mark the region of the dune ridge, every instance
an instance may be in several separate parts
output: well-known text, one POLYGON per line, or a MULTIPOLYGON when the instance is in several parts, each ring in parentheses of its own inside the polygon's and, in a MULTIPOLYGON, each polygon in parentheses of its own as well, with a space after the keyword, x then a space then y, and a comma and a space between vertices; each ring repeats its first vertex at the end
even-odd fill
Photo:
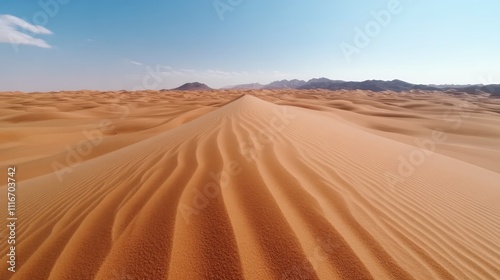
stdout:
MULTIPOLYGON (((445 143, 449 149, 430 154, 409 178, 397 177, 398 158, 415 150, 409 136, 423 132, 415 125, 399 130, 407 118, 425 126, 431 123, 430 117, 420 113, 398 112, 394 105, 370 103, 364 92, 354 102, 337 101, 325 106, 325 101, 295 101, 296 95, 275 97, 262 90, 253 94, 221 98, 196 104, 186 101, 189 110, 171 111, 153 126, 146 121, 137 127, 115 115, 117 134, 106 135, 99 146, 60 181, 57 175, 42 167, 37 176, 25 178, 18 190, 19 239, 22 243, 18 250, 20 267, 16 274, 0 271, 0 279, 497 279, 500 275, 500 204, 500 174, 490 162, 475 164, 479 159, 451 146, 461 143, 445 143), (381 119, 393 118, 382 130, 377 125, 381 119)), ((38 160, 45 163, 64 158, 65 153, 54 147, 54 152, 40 153, 38 160)), ((24 122, 34 118, 32 114, 14 115, 7 111, 8 116, 0 116, 2 122, 24 122)), ((78 111, 60 115, 56 111, 40 120, 71 119, 83 113, 78 111)), ((415 99, 405 105, 410 111, 423 105, 427 110, 434 109, 423 101, 415 99)), ((463 126, 451 132, 461 136, 470 125, 465 120, 463 126)), ((496 127, 498 116, 491 112, 492 118, 484 126, 496 127)), ((491 140, 481 140, 485 148, 495 150, 491 140)), ((2 247, 0 260, 5 263, 6 250, 2 247)), ((73 143, 77 137, 73 136, 60 142, 73 143)), ((0 188, 0 196, 4 201, 5 187, 0 188)), ((468 138, 450 135, 454 141, 468 138)), ((5 220, 6 214, 0 211, 0 218, 5 220)), ((493 131, 488 139, 499 135, 493 131)))

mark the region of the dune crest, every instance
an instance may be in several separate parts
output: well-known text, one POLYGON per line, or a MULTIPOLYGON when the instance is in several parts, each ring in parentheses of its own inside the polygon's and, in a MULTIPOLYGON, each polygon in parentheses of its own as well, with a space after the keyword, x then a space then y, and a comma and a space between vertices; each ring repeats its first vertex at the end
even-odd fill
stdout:
MULTIPOLYGON (((163 122, 151 128, 139 121, 133 124, 144 133, 134 135, 135 142, 122 142, 120 134, 106 136, 104 143, 118 138, 119 148, 101 148, 99 155, 86 159, 60 180, 55 173, 45 172, 24 181, 18 190, 20 227, 18 232, 21 243, 18 250, 20 267, 16 274, 0 271, 0 279, 373 279, 494 279, 500 277, 500 203, 500 173, 477 165, 443 153, 433 153, 407 177, 398 173, 398 158, 405 157, 416 149, 402 137, 384 137, 398 126, 386 126, 377 133, 372 132, 382 126, 360 127, 348 118, 350 114, 366 115, 371 118, 414 118, 419 115, 397 113, 389 117, 368 106, 360 109, 358 104, 339 102, 334 104, 336 114, 322 112, 321 106, 311 101, 295 106, 285 97, 277 102, 266 101, 246 93, 228 103, 221 99, 217 108, 196 107, 195 113, 163 122)), ((10 122, 29 121, 30 115, 16 115, 2 120, 10 122)), ((75 118, 74 114, 49 113, 51 118, 75 118)), ((123 133, 132 133, 132 127, 123 125, 123 133)), ((2 186, 0 193, 3 202, 6 190, 2 186)), ((7 261, 3 246, 1 262, 7 261)), ((0 218, 5 220, 6 214, 1 211, 0 218)))

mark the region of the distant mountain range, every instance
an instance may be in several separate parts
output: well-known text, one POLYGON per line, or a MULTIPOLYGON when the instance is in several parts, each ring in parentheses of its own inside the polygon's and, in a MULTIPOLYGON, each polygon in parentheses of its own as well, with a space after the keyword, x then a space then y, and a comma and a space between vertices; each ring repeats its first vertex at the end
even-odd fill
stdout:
MULTIPOLYGON (((333 80, 326 78, 316 78, 308 81, 298 80, 297 79, 276 81, 266 85, 255 83, 238 85, 224 88, 225 89, 242 89, 247 90, 252 89, 256 90, 261 89, 316 89, 339 90, 367 90, 375 92, 388 91, 401 92, 413 90, 447 91, 454 92, 463 92, 471 94, 480 93, 486 93, 500 97, 500 85, 429 85, 413 84, 399 80, 386 81, 378 80, 370 80, 359 82, 333 80)), ((195 83, 187 83, 172 90, 214 90, 203 83, 193 82, 195 83)))
POLYGON ((292 79, 294 80, 286 80, 276 81, 264 86, 263 85, 263 89, 284 89, 288 88, 295 89, 301 88, 301 87, 306 85, 308 83, 302 80, 292 79))
POLYGON ((237 85, 231 87, 227 87, 227 89, 316 89, 339 90, 368 90, 376 92, 385 91, 391 91, 400 92, 412 90, 423 90, 446 91, 466 92, 471 94, 479 92, 489 93, 495 96, 500 96, 500 85, 429 85, 413 84, 399 80, 386 81, 378 80, 370 80, 359 82, 353 82, 337 80, 333 80, 326 78, 316 78, 308 81, 298 80, 286 80, 276 81, 266 85, 256 84, 237 85))

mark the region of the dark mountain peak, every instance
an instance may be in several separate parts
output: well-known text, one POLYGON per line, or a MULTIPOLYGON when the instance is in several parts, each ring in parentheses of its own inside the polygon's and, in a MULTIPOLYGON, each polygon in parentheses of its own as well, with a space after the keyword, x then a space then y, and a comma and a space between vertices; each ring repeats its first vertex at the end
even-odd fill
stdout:
POLYGON ((212 88, 211 88, 206 85, 202 83, 197 82, 193 82, 191 83, 187 83, 179 87, 174 89, 175 90, 212 90, 212 88))

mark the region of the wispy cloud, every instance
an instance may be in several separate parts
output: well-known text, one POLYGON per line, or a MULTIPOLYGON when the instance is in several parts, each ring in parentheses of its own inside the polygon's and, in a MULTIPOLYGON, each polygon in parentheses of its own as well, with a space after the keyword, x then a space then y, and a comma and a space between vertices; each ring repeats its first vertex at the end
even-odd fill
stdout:
POLYGON ((211 69, 207 70, 183 69, 175 69, 171 67, 165 66, 160 66, 161 74, 172 78, 185 77, 189 77, 193 79, 199 79, 203 80, 205 78, 214 79, 219 79, 228 80, 240 77, 249 76, 249 72, 231 72, 211 69))
POLYGON ((52 48, 46 41, 34 37, 27 32, 34 34, 49 35, 54 33, 42 26, 37 25, 33 25, 20 18, 10 15, 2 14, 4 15, 0 15, 0 43, 10 43, 14 45, 28 45, 35 46, 43 48, 52 48))
POLYGON ((128 59, 126 59, 126 62, 130 64, 132 64, 138 66, 144 66, 144 64, 140 62, 134 60, 128 59))

